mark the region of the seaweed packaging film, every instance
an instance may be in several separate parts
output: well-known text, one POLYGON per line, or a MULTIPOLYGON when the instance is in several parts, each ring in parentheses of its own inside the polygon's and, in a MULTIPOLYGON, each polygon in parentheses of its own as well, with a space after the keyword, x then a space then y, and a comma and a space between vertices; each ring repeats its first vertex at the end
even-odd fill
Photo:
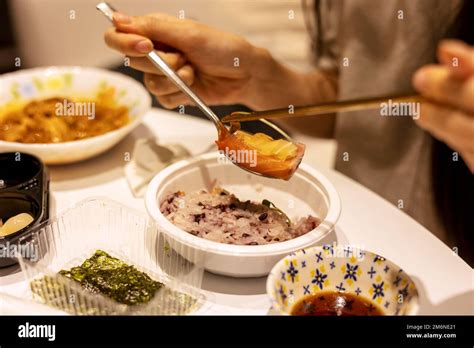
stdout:
POLYGON ((170 242, 154 222, 145 215, 108 199, 100 198, 91 198, 79 203, 56 218, 48 222, 29 236, 29 243, 34 246, 35 257, 27 259, 20 256, 20 265, 30 286, 28 296, 35 300, 72 314, 81 315, 126 315, 133 314, 180 315, 194 313, 204 304, 204 298, 201 292, 203 273, 204 256, 187 248, 185 249, 170 242), (103 252, 144 273, 153 280, 164 284, 155 293, 150 301, 133 305, 120 303, 101 293, 88 290, 78 282, 59 274, 60 271, 68 270, 82 265, 98 251, 103 252))
POLYGON ((22 253, 24 257, 28 257, 28 249, 27 240, 23 239, 24 244, 18 241, 28 234, 34 228, 45 221, 49 218, 49 174, 47 169, 41 161, 36 157, 28 154, 17 152, 10 152, 8 153, 0 153, 0 217, 4 224, 9 218, 22 213, 26 213, 33 217, 33 221, 23 228, 18 231, 2 237, 0 237, 0 267, 6 267, 17 263, 17 254, 22 253))

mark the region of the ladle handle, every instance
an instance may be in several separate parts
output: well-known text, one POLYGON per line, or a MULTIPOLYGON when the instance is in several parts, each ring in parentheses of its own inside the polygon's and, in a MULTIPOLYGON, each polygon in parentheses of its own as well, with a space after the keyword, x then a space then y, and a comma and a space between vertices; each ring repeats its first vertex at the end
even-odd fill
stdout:
POLYGON ((196 105, 216 126, 219 130, 220 119, 214 113, 189 87, 167 64, 155 51, 151 51, 153 52, 148 53, 147 58, 166 76, 186 95, 193 101, 196 105))

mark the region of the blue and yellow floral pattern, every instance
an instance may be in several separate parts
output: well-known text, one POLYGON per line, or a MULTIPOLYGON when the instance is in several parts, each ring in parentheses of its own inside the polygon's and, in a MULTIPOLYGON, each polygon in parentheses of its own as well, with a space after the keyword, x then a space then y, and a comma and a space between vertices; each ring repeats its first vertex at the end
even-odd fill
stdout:
POLYGON ((315 284, 322 290, 324 286, 324 280, 328 277, 327 274, 322 273, 318 270, 320 269, 316 269, 315 273, 312 280, 312 283, 315 284))
POLYGON ((365 298, 387 315, 402 315, 416 313, 418 306, 418 294, 415 284, 405 272, 390 261, 379 255, 358 249, 345 246, 328 245, 320 247, 315 247, 293 253, 279 262, 270 273, 267 284, 267 289, 272 299, 274 308, 284 314, 290 313, 292 305, 305 296, 316 294, 322 291, 331 291, 348 292, 365 298))

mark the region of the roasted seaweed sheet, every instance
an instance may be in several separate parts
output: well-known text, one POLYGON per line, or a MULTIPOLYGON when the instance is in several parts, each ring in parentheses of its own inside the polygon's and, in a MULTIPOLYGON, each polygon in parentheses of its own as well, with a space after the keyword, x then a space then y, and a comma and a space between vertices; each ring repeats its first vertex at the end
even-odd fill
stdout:
POLYGON ((163 284, 150 278, 147 274, 138 270, 133 266, 128 265, 117 258, 113 257, 101 250, 97 250, 92 257, 84 261, 81 266, 74 267, 69 270, 61 270, 59 273, 81 284, 87 290, 93 293, 101 293, 109 297, 122 304, 132 305, 149 302, 154 296, 156 291, 163 287, 163 284))
POLYGON ((160 282, 154 280, 144 273, 101 250, 97 250, 92 257, 84 261, 81 266, 73 267, 68 270, 62 270, 55 276, 44 276, 30 282, 30 287, 35 298, 43 303, 75 315, 119 315, 142 314, 165 315, 180 315, 187 314, 197 309, 199 302, 195 297, 173 289, 160 282), (87 293, 103 295, 116 302, 117 306, 107 305, 87 297, 87 293), (78 283, 84 292, 69 286, 64 281, 78 283))

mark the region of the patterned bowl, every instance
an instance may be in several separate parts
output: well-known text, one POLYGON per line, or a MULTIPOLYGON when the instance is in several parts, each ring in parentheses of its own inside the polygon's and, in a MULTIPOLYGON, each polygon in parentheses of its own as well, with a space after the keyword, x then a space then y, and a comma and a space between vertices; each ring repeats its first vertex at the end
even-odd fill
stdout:
POLYGON ((20 70, 2 75, 0 79, 0 108, 12 102, 55 97, 95 97, 100 90, 112 86, 115 90, 114 98, 118 105, 124 105, 128 107, 131 121, 122 127, 104 134, 80 140, 57 143, 39 144, 30 144, 0 140, 0 152, 21 152, 28 153, 38 156, 45 164, 60 164, 76 162, 95 156, 107 150, 116 144, 131 132, 138 125, 145 114, 151 107, 151 98, 147 91, 140 83, 125 75, 103 69, 87 67, 46 67, 20 70))
POLYGON ((294 305, 306 296, 313 295, 327 291, 340 292, 361 297, 371 303, 386 315, 408 315, 415 314, 418 309, 418 293, 415 285, 411 278, 396 265, 388 260, 376 254, 353 247, 347 247, 332 245, 327 245, 300 250, 285 257, 274 266, 267 280, 267 292, 272 301, 273 308, 282 315, 289 315, 294 305))

